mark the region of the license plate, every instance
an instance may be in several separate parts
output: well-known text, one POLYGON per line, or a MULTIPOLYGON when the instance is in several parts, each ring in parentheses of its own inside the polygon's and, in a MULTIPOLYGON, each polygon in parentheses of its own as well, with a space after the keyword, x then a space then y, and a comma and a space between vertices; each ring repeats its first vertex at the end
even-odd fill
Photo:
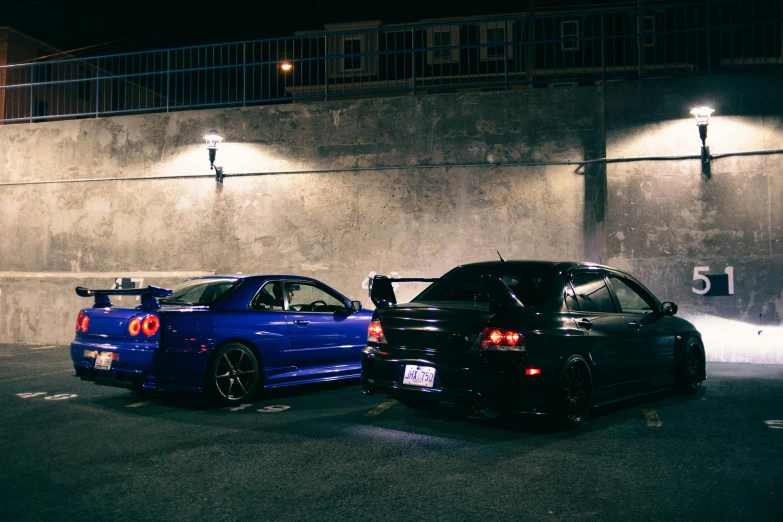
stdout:
POLYGON ((112 359, 119 359, 113 353, 109 352, 99 352, 95 359, 94 368, 98 370, 111 370, 112 359))
POLYGON ((432 388, 433 387, 436 370, 431 367, 411 365, 406 365, 404 375, 403 384, 432 388))

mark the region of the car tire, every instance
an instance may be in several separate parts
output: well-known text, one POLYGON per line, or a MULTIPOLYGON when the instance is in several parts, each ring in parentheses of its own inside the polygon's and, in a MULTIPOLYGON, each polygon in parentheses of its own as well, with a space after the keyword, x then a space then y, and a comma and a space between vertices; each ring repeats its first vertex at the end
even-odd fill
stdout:
POLYGON ((572 429, 581 425, 588 416, 592 406, 593 386, 592 374, 589 365, 585 359, 579 355, 572 355, 565 361, 559 374, 554 384, 554 389, 550 411, 551 420, 556 427, 572 429))
POLYGON ((228 343, 218 349, 208 364, 204 379, 204 390, 208 397, 219 404, 237 404, 251 400, 258 389, 261 372, 258 359, 252 350, 246 345, 239 343, 228 343))
POLYGON ((684 394, 692 394, 697 392, 701 387, 705 361, 704 352, 702 345, 697 339, 691 337, 686 345, 681 362, 678 366, 675 375, 675 381, 677 392, 684 394))

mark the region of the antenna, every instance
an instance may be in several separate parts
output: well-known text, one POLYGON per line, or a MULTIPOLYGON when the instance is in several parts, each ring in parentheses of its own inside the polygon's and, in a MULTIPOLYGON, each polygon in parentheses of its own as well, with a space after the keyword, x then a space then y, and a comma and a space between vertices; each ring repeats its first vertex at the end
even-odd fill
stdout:
POLYGON ((498 250, 497 253, 500 259, 501 263, 505 263, 506 261, 502 256, 498 250))

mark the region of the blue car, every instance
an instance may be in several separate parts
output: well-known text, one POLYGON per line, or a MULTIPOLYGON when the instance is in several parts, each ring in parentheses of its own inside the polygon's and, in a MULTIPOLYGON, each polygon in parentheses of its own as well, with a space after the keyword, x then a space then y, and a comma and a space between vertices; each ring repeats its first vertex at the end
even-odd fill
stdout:
POLYGON ((373 312, 363 310, 360 302, 351 300, 317 280, 296 276, 253 275, 249 276, 212 276, 189 279, 170 290, 151 286, 141 289, 95 290, 77 287, 77 295, 95 298, 94 307, 82 309, 78 314, 75 339, 71 344, 71 355, 76 375, 83 379, 109 383, 121 381, 140 391, 161 389, 200 391, 223 403, 231 404, 249 400, 260 389, 361 377, 360 355, 366 345, 368 326, 373 312), (140 295, 140 305, 133 308, 114 307, 111 295, 140 295))

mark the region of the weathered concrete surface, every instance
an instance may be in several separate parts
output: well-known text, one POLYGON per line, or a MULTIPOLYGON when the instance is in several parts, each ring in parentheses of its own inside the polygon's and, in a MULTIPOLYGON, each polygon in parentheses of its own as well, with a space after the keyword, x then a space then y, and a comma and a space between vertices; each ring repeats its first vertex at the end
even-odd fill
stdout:
MULTIPOLYGON (((497 249, 507 258, 599 260, 632 271, 663 299, 678 301, 683 312, 709 334, 708 358, 728 361, 781 362, 779 336, 783 312, 783 157, 753 156, 714 160, 709 178, 702 174, 698 160, 619 163, 607 166, 485 167, 443 165, 699 154, 698 130, 687 111, 703 102, 718 109, 709 130, 712 154, 783 147, 783 112, 777 91, 780 73, 651 80, 575 88, 389 98, 187 112, 0 127, 0 182, 165 175, 187 176, 209 173, 202 135, 217 128, 226 139, 217 159, 228 174, 363 167, 361 172, 228 177, 222 186, 207 178, 100 182, 2 187, 0 278, 0 342, 68 342, 80 300, 71 294, 81 272, 106 274, 90 283, 103 286, 132 271, 284 272, 315 276, 369 306, 363 282, 369 273, 436 276, 459 263, 493 259, 497 249), (694 294, 693 268, 706 266, 713 275, 734 267, 735 295, 711 297, 694 294), (402 170, 372 171, 384 166, 408 166, 402 170), (46 280, 23 276, 32 272, 46 273, 46 280)), ((414 291, 400 289, 403 300, 414 291)))
POLYGON ((409 165, 406 170, 226 178, 222 187, 209 178, 88 183, 5 187, 0 218, 4 224, 0 246, 0 271, 62 273, 58 291, 50 280, 34 292, 35 281, 0 277, 0 307, 13 312, 0 326, 0 337, 18 342, 67 342, 72 336, 76 309, 72 273, 106 272, 102 287, 129 271, 202 270, 221 273, 254 272, 294 273, 316 277, 369 305, 362 283, 369 273, 437 276, 459 263, 496 258, 496 249, 509 258, 584 258, 586 176, 572 167, 459 167, 420 169, 415 165, 567 159, 592 155, 602 136, 594 127, 599 119, 582 105, 600 107, 598 89, 564 91, 557 99, 564 112, 581 115, 574 119, 553 119, 545 105, 549 92, 431 96, 179 113, 0 127, 0 139, 8 145, 0 162, 1 181, 205 174, 209 172, 202 136, 211 128, 219 129, 227 141, 217 157, 228 173, 409 165), (55 305, 57 312, 41 303, 50 292, 68 297, 55 305))

